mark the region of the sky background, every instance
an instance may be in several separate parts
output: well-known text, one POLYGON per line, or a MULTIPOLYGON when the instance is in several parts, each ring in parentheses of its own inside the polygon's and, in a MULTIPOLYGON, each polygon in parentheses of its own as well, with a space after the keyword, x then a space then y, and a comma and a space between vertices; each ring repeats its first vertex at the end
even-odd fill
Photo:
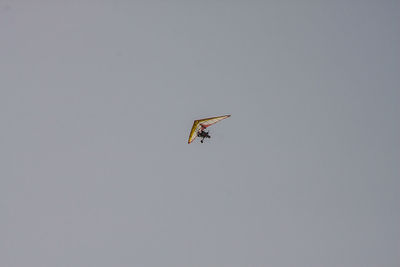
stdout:
POLYGON ((105 266, 227 267, 258 266, 291 267, 400 267, 400 103, 400 5, 399 1, 135 1, 56 1, 0 0, 0 267, 105 266), (229 118, 209 128, 212 137, 201 144, 197 140, 188 146, 187 140, 193 121, 198 118, 232 114, 229 118))

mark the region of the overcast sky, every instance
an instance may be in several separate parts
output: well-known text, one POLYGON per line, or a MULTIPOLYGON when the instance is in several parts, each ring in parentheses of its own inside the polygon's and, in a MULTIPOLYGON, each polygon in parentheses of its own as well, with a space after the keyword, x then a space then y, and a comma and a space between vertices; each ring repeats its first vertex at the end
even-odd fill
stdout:
POLYGON ((52 1, 0 0, 0 267, 104 267, 108 266, 169 267, 241 267, 245 266, 302 267, 400 267, 400 74, 400 1, 223 1, 52 1), (187 140, 193 121, 201 117, 233 114, 229 118, 209 128, 212 137, 202 144, 197 140, 188 146, 187 140))

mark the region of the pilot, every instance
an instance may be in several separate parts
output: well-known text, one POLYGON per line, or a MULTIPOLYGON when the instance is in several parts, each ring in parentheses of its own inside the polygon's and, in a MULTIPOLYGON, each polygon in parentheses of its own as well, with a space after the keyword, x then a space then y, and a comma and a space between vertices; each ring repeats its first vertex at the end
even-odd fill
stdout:
POLYGON ((198 132, 197 135, 198 137, 202 137, 201 142, 202 144, 205 138, 210 138, 209 132, 207 132, 203 130, 202 130, 198 132))

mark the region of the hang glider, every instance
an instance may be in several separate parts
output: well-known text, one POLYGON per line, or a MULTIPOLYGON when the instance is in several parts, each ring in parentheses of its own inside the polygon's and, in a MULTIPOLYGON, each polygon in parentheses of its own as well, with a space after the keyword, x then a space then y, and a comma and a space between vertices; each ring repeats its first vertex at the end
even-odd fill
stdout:
POLYGON ((201 137, 201 144, 205 138, 210 138, 210 137, 209 133, 205 131, 206 128, 218 122, 231 116, 232 115, 223 115, 225 116, 220 116, 207 118, 196 120, 194 122, 189 136, 188 143, 189 144, 197 137, 201 137))

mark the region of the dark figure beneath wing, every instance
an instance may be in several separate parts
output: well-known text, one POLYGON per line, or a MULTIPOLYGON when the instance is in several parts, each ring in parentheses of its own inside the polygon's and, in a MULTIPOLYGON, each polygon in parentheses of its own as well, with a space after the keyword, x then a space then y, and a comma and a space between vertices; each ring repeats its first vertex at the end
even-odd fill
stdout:
POLYGON ((197 132, 197 136, 202 138, 201 141, 202 144, 204 140, 206 138, 211 138, 209 134, 210 133, 203 130, 199 130, 201 131, 197 132))

